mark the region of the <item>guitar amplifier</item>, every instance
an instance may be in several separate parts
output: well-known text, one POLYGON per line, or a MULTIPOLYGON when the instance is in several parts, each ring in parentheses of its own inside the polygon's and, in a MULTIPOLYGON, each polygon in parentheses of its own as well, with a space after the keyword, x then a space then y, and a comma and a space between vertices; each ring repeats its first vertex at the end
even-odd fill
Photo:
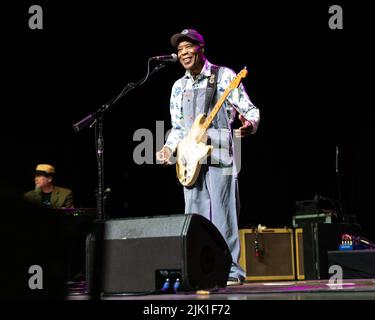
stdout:
POLYGON ((304 258, 303 237, 303 229, 301 228, 297 228, 294 230, 295 242, 295 248, 296 268, 296 276, 297 280, 304 280, 305 278, 304 263, 304 258))
POLYGON ((295 271, 293 229, 239 229, 241 248, 240 264, 246 273, 245 279, 248 281, 287 280, 295 280, 295 271))

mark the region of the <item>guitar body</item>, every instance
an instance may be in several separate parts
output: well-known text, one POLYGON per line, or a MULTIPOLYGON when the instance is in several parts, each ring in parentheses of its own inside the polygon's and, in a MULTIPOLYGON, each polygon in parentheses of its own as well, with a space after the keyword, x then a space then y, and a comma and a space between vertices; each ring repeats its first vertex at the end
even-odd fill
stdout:
POLYGON ((178 144, 176 164, 177 177, 182 185, 189 187, 195 183, 200 171, 201 165, 211 152, 214 147, 206 145, 205 130, 202 125, 207 118, 201 113, 195 120, 188 135, 178 144))

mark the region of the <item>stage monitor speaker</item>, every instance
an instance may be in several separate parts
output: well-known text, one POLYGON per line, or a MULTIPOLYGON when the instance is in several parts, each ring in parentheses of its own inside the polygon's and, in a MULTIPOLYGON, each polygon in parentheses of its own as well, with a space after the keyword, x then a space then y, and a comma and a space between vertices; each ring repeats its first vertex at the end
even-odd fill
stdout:
POLYGON ((174 215, 136 218, 118 219, 96 222, 93 232, 89 234, 86 240, 86 256, 87 284, 88 292, 93 295, 100 294, 143 293, 159 292, 169 284, 172 288, 180 283, 179 289, 185 291, 225 287, 228 277, 232 260, 227 244, 215 226, 202 216, 195 214, 180 214, 174 215))
POLYGON ((294 253, 293 234, 292 229, 270 229, 241 229, 239 232, 240 236, 241 250, 240 264, 244 269, 246 273, 245 279, 249 281, 289 280, 295 280, 294 253))
POLYGON ((339 244, 341 243, 341 239, 342 234, 358 234, 360 229, 359 225, 355 224, 336 223, 332 224, 318 223, 307 223, 305 224, 301 224, 303 231, 303 244, 304 270, 305 280, 313 280, 328 279, 329 277, 328 268, 329 270, 328 261, 328 251, 338 250, 339 244))

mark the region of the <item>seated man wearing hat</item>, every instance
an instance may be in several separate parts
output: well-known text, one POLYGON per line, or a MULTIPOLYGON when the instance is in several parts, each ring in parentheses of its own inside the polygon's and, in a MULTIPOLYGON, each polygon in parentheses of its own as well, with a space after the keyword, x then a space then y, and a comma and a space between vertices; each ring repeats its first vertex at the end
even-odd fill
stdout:
POLYGON ((40 164, 36 166, 35 177, 35 189, 27 192, 24 195, 25 200, 28 201, 52 208, 74 208, 73 199, 73 195, 72 190, 65 188, 59 187, 54 185, 53 180, 55 172, 55 168, 48 164, 40 164))

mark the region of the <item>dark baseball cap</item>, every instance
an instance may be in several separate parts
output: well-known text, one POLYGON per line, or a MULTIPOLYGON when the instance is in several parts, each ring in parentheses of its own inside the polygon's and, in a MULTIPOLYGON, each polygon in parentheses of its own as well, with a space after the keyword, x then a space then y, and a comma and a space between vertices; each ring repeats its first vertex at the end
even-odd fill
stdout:
POLYGON ((170 42, 173 47, 177 47, 180 42, 185 40, 186 41, 191 41, 195 43, 199 43, 204 44, 204 40, 203 36, 193 29, 184 29, 179 33, 175 34, 170 38, 170 42))

